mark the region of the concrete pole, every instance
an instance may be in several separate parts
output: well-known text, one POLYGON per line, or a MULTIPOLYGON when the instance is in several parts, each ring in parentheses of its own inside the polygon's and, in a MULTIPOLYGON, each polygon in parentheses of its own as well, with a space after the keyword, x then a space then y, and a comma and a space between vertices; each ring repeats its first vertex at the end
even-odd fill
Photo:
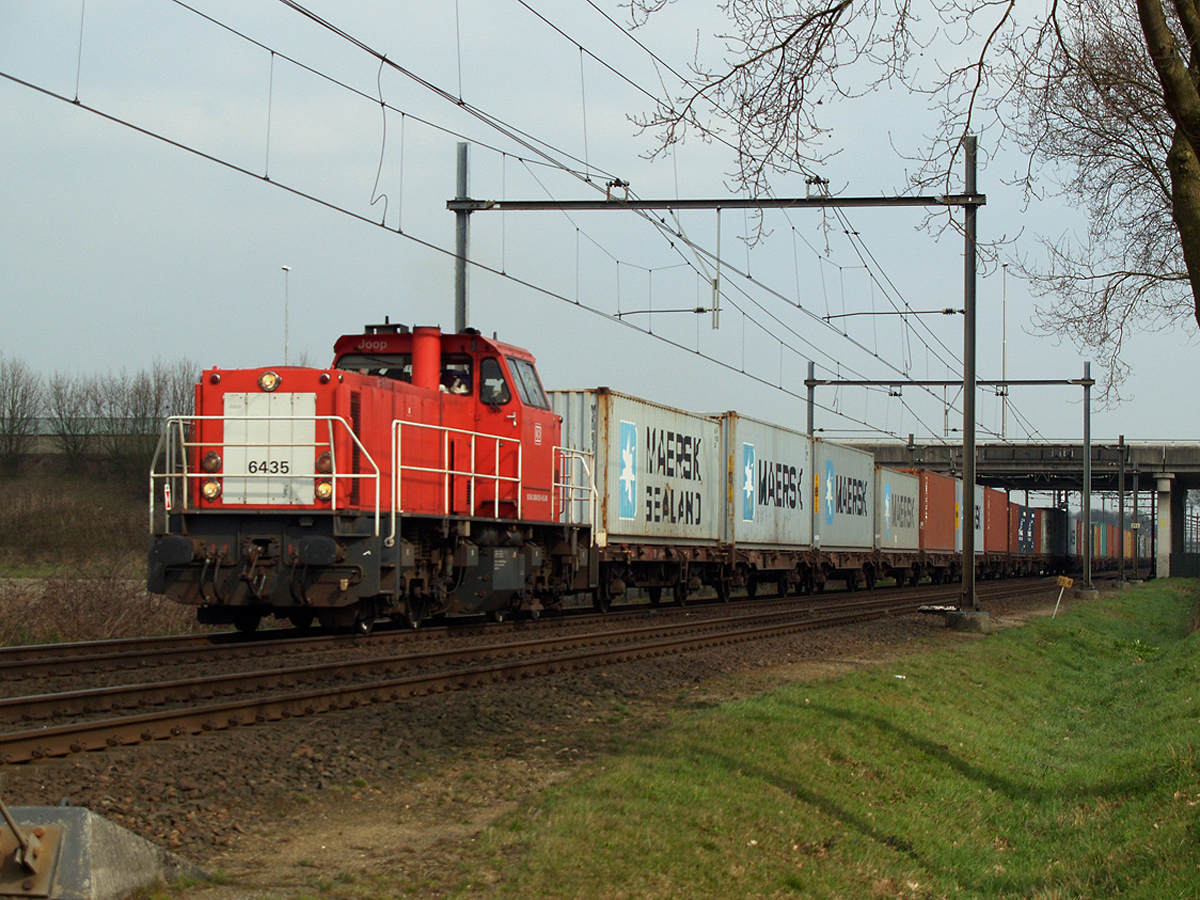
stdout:
POLYGON ((815 386, 815 362, 809 359, 807 369, 807 432, 810 439, 814 433, 815 386))
MULTIPOLYGON (((468 326, 468 294, 467 261, 469 249, 469 231, 470 211, 465 209, 455 210, 456 220, 455 304, 455 333, 461 333, 468 326)), ((469 144, 460 141, 457 145, 457 200, 469 200, 468 167, 468 154, 469 144)))
POLYGON ((1125 551, 1125 458, 1126 452, 1124 435, 1119 435, 1118 449, 1119 455, 1118 517, 1119 569, 1119 581, 1122 585, 1126 582, 1125 565, 1126 560, 1125 551))
POLYGON ((1133 508, 1132 515, 1133 523, 1138 526, 1133 529, 1134 535, 1134 579, 1141 579, 1140 568, 1140 522, 1138 516, 1139 486, 1139 470, 1135 467, 1132 474, 1133 479, 1132 492, 1133 508))
MULTIPOLYGON (((977 207, 969 204, 965 207, 964 224, 964 292, 963 479, 964 513, 962 535, 962 558, 963 586, 960 609, 975 610, 979 609, 975 585, 975 544, 974 513, 976 470, 976 273, 977 262, 976 229, 977 207)), ((977 140, 974 135, 967 135, 964 140, 966 171, 965 193, 972 195, 976 194, 977 140)))
POLYGON ((1085 362, 1083 380, 1084 404, 1084 458, 1082 492, 1083 545, 1082 549, 1084 564, 1082 590, 1092 591, 1093 539, 1093 531, 1091 515, 1091 494, 1092 466, 1090 406, 1091 388, 1090 362, 1085 362))

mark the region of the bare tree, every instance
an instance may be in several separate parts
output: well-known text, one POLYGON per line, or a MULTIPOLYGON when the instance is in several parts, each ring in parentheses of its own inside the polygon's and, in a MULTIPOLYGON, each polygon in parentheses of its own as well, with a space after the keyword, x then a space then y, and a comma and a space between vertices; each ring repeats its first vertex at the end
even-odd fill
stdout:
MULTIPOLYGON (((1109 369, 1109 384, 1118 386, 1126 370, 1120 359, 1121 342, 1134 332, 1200 323, 1200 60, 1200 0, 1138 0, 1133 7, 1111 0, 1049 0, 1041 10, 1017 8, 1014 0, 891 0, 824 2, 820 0, 726 0, 731 32, 722 36, 727 56, 716 66, 697 59, 678 94, 638 121, 657 135, 661 152, 691 133, 731 144, 737 160, 736 182, 752 193, 766 193, 773 173, 808 171, 828 158, 825 109, 886 85, 925 95, 940 115, 938 126, 919 155, 912 185, 952 184, 952 163, 966 133, 987 133, 1024 149, 1030 164, 1020 176, 1033 198, 1050 190, 1085 207, 1091 222, 1085 245, 1058 236, 1046 236, 1047 262, 1014 261, 1048 301, 1038 311, 1037 324, 1096 352, 1109 369), (1065 176, 1048 183, 1043 172, 1058 167, 1065 176)), ((634 24, 664 9, 672 0, 630 0, 634 24)))
POLYGON ((118 474, 136 483, 148 472, 163 424, 168 416, 186 414, 193 409, 197 368, 185 359, 172 364, 157 360, 150 367, 131 374, 124 370, 117 373, 111 372, 97 379, 97 436, 101 450, 113 465, 118 474))
POLYGON ((1193 152, 1179 137, 1146 45, 1147 37, 1133 11, 1110 0, 1067 0, 1057 5, 1055 41, 1041 53, 1012 54, 1024 63, 1010 69, 1017 141, 1029 155, 1030 167, 1022 178, 1028 190, 1052 191, 1088 212, 1089 229, 1083 242, 1066 236, 1043 236, 1044 261, 1017 260, 1016 265, 1042 299, 1034 321, 1044 332, 1062 334, 1090 351, 1108 371, 1107 384, 1114 393, 1129 371, 1120 356, 1126 339, 1135 332, 1160 331, 1188 323, 1197 312, 1194 289, 1185 260, 1188 245, 1183 231, 1196 212, 1176 203, 1176 190, 1200 189, 1193 152), (1193 161, 1180 167, 1180 153, 1193 161))
POLYGON ((0 353, 0 462, 10 471, 19 463, 21 456, 30 451, 36 438, 43 389, 40 375, 31 370, 23 360, 0 353))
POLYGON ((58 372, 51 376, 47 383, 45 405, 51 440, 64 457, 69 470, 79 470, 88 454, 92 452, 97 428, 98 400, 95 381, 92 377, 58 372))

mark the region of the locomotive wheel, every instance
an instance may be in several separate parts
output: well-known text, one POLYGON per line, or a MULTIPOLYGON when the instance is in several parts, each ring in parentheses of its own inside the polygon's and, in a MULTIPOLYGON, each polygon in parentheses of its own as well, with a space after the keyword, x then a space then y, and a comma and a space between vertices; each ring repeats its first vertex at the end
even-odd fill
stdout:
POLYGON ((233 619, 233 624, 236 630, 246 634, 253 633, 258 627, 261 620, 261 615, 250 612, 236 613, 233 619))
POLYGON ((294 613, 289 617, 293 627, 299 630, 306 630, 312 627, 314 619, 314 614, 310 612, 294 613))
POLYGON ((375 618, 371 614, 364 610, 358 612, 355 616, 352 627, 355 634, 365 636, 370 634, 373 630, 375 623, 375 618))

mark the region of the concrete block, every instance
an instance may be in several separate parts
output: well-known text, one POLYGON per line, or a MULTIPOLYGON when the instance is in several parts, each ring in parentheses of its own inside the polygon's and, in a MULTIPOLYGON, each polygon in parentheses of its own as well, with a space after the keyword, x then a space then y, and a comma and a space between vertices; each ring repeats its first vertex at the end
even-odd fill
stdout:
POLYGON ((1080 588, 1075 590, 1075 596, 1077 599, 1092 600, 1098 599, 1100 593, 1098 589, 1086 589, 1080 588))
MULTIPOLYGON (((159 882, 171 882, 183 877, 206 879, 206 873, 189 862, 153 844, 87 809, 80 807, 9 807, 18 828, 27 833, 38 827, 56 836, 58 847, 52 867, 41 874, 39 889, 29 896, 47 897, 51 900, 117 900, 131 893, 159 882)), ((8 881, 10 867, 20 873, 15 863, 6 858, 0 872, 0 880, 8 881)), ((9 829, 0 821, 0 831, 9 834, 9 829)))
POLYGON ((959 631, 987 634, 992 633, 995 629, 989 613, 985 611, 975 610, 956 610, 947 612, 946 621, 947 626, 959 631))

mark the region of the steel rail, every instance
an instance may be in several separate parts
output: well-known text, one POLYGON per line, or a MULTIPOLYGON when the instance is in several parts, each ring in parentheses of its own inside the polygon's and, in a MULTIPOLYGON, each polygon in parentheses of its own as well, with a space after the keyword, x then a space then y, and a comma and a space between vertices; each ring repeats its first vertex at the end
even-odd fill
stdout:
MULTIPOLYGON (((277 668, 228 673, 211 677, 178 679, 170 681, 107 686, 73 691, 0 698, 0 723, 17 723, 195 701, 237 694, 263 693, 268 690, 326 678, 351 678, 458 663, 475 658, 493 659, 535 653, 547 654, 584 646, 602 646, 679 633, 727 629, 731 626, 765 625, 782 618, 789 620, 799 613, 794 609, 761 611, 746 615, 649 624, 627 629, 556 634, 532 639, 465 646, 277 668)), ((855 606, 855 611, 871 611, 892 601, 882 598, 862 598, 855 606)), ((811 615, 806 609, 799 614, 811 615)))
POLYGON ((429 694, 618 663, 857 622, 885 616, 911 614, 929 598, 921 596, 899 604, 860 602, 854 610, 813 616, 801 613, 789 621, 754 625, 711 633, 671 636, 615 647, 593 647, 573 653, 560 653, 524 660, 500 660, 479 666, 391 678, 369 683, 301 691, 270 699, 246 698, 205 706, 13 732, 0 737, 0 762, 9 764, 210 731, 389 702, 429 694))
MULTIPOLYGON (((584 626, 591 620, 611 622, 653 614, 663 616, 712 612, 715 616, 743 607, 786 604, 802 598, 814 611, 846 602, 847 593, 777 596, 762 592, 756 597, 727 603, 698 601, 681 608, 675 605, 649 606, 641 604, 600 614, 582 610, 565 618, 552 617, 536 625, 528 621, 516 620, 499 625, 471 620, 442 626, 426 626, 414 633, 408 629, 378 632, 369 636, 324 632, 297 635, 294 629, 280 629, 277 637, 268 632, 246 635, 236 632, 221 632, 209 635, 180 635, 0 648, 0 681, 10 684, 33 678, 74 677, 107 671, 150 668, 157 666, 257 657, 263 653, 284 654, 358 648, 381 643, 407 643, 461 637, 473 631, 504 631, 559 626, 565 621, 584 626)), ((930 603, 943 592, 947 598, 958 595, 952 585, 925 585, 919 589, 930 603)), ((865 592, 860 596, 886 597, 907 595, 913 588, 897 587, 865 592)))

